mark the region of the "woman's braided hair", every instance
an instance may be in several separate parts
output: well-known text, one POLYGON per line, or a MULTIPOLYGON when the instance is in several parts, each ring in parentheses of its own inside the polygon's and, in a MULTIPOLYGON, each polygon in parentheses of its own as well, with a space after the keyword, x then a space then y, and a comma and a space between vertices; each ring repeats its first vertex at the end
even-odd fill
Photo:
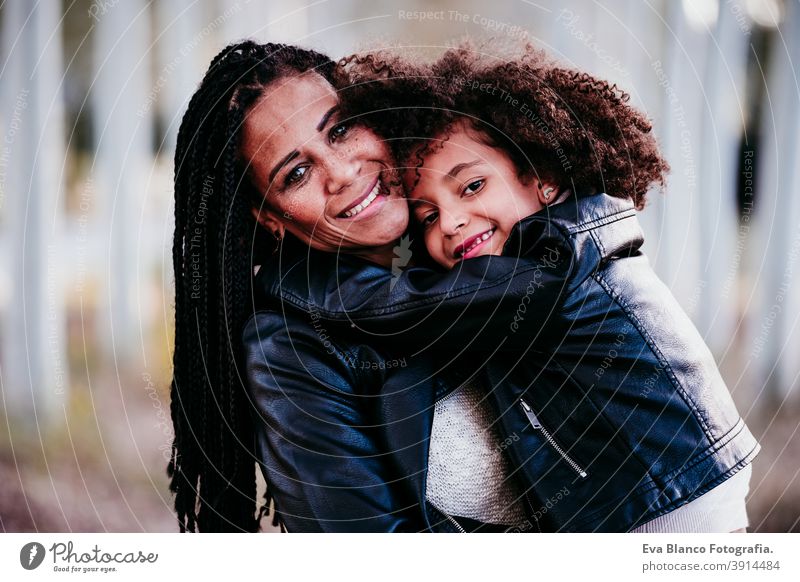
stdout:
POLYGON ((271 505, 269 491, 256 518, 255 442, 248 397, 239 373, 241 361, 240 333, 250 310, 254 249, 263 248, 265 231, 257 227, 250 208, 261 203, 246 176, 246 163, 239 159, 240 137, 245 114, 264 93, 264 87, 283 76, 314 70, 333 84, 337 66, 323 54, 290 46, 246 41, 229 45, 213 59, 182 120, 178 134, 175 161, 175 227, 173 245, 173 261, 175 285, 175 317, 174 370, 171 388, 171 413, 175 434, 167 470, 181 532, 259 531, 261 518, 271 505))
POLYGON ((390 142, 399 165, 419 166, 426 151, 440 145, 459 121, 466 120, 488 145, 502 149, 514 163, 522 179, 545 178, 577 188, 591 188, 615 196, 632 199, 638 208, 643 208, 649 188, 664 186, 669 168, 652 133, 652 125, 643 113, 628 104, 629 96, 617 87, 583 72, 567 69, 552 60, 545 52, 526 45, 517 53, 494 57, 467 42, 448 51, 431 63, 385 51, 354 55, 341 62, 350 79, 351 86, 343 94, 343 115, 360 120, 390 142))

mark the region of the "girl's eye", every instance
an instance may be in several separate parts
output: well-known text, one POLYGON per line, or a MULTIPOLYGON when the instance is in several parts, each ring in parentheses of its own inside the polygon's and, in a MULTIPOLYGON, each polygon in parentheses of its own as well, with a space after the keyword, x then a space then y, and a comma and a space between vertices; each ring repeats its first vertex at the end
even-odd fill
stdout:
POLYGON ((334 126, 330 131, 329 136, 331 141, 336 141, 336 140, 346 136, 349 131, 349 126, 343 123, 334 126))
POLYGON ((484 179, 479 179, 471 182, 467 184, 463 191, 463 195, 468 196, 475 194, 482 189, 484 183, 484 179))
POLYGON ((432 211, 421 219, 422 226, 426 228, 434 224, 438 216, 438 211, 432 211))
POLYGON ((285 180, 285 185, 291 185, 296 183, 302 180, 307 173, 308 167, 306 166, 297 166, 287 173, 285 180))

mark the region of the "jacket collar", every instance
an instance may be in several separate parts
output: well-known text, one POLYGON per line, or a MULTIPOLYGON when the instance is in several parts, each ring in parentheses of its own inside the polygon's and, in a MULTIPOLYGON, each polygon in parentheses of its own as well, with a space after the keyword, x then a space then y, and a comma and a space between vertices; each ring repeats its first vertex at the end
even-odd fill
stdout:
POLYGON ((570 192, 566 200, 559 204, 545 208, 537 214, 542 214, 566 227, 570 234, 597 227, 630 216, 635 216, 635 208, 631 199, 615 197, 606 193, 589 190, 576 193, 570 192))
POLYGON ((582 233, 590 234, 595 243, 600 254, 598 258, 602 261, 624 252, 638 249, 644 242, 643 234, 637 218, 634 204, 630 199, 611 196, 605 193, 588 190, 577 194, 571 190, 565 201, 546 208, 524 219, 515 225, 504 248, 504 253, 511 253, 512 249, 529 248, 535 244, 535 239, 541 236, 550 236, 549 229, 541 229, 542 223, 555 224, 566 237, 576 237, 582 233))

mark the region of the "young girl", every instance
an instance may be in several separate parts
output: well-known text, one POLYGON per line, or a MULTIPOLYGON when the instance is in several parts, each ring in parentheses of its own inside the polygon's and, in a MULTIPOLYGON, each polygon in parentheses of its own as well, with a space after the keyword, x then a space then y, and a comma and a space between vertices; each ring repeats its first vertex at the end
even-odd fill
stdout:
MULTIPOLYGON (((424 156, 413 188, 409 193, 410 205, 417 222, 422 228, 426 249, 432 258, 443 267, 454 268, 459 261, 483 255, 498 255, 502 253, 515 224, 527 216, 539 213, 545 208, 576 195, 558 185, 539 181, 532 192, 530 186, 520 181, 517 170, 502 150, 484 145, 488 137, 477 131, 465 119, 454 122, 446 134, 438 136, 443 142, 439 149, 424 156)), ((652 532, 699 532, 742 531, 748 525, 745 504, 751 469, 749 465, 728 481, 691 502, 634 530, 652 532)), ((606 371, 619 356, 623 345, 628 349, 645 349, 644 344, 631 342, 619 326, 612 308, 604 307, 599 311, 605 320, 597 329, 608 339, 588 338, 586 347, 605 355, 584 390, 596 389, 606 371)), ((603 285, 600 276, 612 287, 625 289, 617 295, 619 301, 634 299, 645 290, 641 276, 653 277, 651 273, 643 274, 640 265, 629 270, 616 266, 595 272, 593 284, 603 285)), ((574 221, 571 216, 582 208, 602 209, 602 202, 593 202, 587 193, 587 202, 570 201, 571 210, 563 224, 573 230, 584 228, 603 246, 603 229, 590 223, 604 217, 592 214, 592 221, 574 221)), ((642 327, 658 338, 650 349, 658 349, 659 342, 672 342, 673 331, 669 326, 674 320, 667 319, 655 329, 642 327)), ((637 394, 627 394, 628 398, 647 401, 649 384, 643 383, 643 389, 637 394)), ((598 315, 597 308, 582 305, 577 308, 593 318, 598 315)), ((615 226, 606 226, 607 236, 612 238, 625 232, 615 226)), ((528 306, 532 309, 549 310, 550 305, 541 305, 533 296, 528 306)), ((584 304, 592 294, 583 289, 575 292, 584 304)), ((669 313, 678 309, 665 301, 659 307, 669 313)), ((581 317, 573 319, 573 329, 569 333, 577 334, 581 317)), ((634 221, 633 216, 614 216, 617 221, 634 221)), ((534 427, 539 424, 537 417, 526 408, 534 427)), ((623 253, 612 258, 631 261, 633 257, 623 253)), ((627 317, 645 320, 633 309, 627 317)), ((682 333, 674 333, 680 342, 682 333)), ((548 214, 542 213, 543 220, 548 220, 548 214)))
POLYGON ((343 93, 346 111, 391 140, 397 158, 407 168, 405 181, 413 213, 429 256, 449 273, 416 267, 366 275, 350 268, 336 272, 337 291, 315 280, 332 276, 318 263, 313 270, 296 268, 306 281, 286 279, 271 290, 287 301, 298 301, 298 288, 307 283, 304 300, 316 304, 318 316, 334 325, 338 322, 408 345, 408 350, 437 349, 471 381, 479 380, 499 416, 496 422, 507 454, 534 500, 537 528, 561 531, 665 531, 710 532, 744 531, 750 462, 760 448, 736 410, 713 359, 702 338, 641 253, 642 235, 635 216, 652 185, 662 185, 667 169, 644 116, 626 104, 627 95, 588 75, 562 69, 531 48, 511 62, 495 62, 464 48, 450 51, 433 65, 419 65, 381 54, 351 61, 354 88, 343 93), (491 354, 477 370, 454 356, 477 351, 491 354), (358 284, 358 293, 343 292, 358 284))

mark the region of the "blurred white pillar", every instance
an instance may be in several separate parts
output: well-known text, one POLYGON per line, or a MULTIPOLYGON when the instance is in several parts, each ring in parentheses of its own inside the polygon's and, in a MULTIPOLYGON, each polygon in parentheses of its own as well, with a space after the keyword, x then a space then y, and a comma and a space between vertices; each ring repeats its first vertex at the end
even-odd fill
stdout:
MULTIPOLYGON (((327 5, 334 4, 334 8, 352 5, 347 1, 337 0, 326 2, 308 2, 297 0, 271 3, 245 0, 236 2, 220 2, 216 8, 218 18, 222 23, 220 48, 226 44, 245 39, 252 39, 261 43, 278 43, 295 44, 306 48, 313 44, 309 36, 309 11, 324 10, 327 5)), ((323 52, 329 52, 324 47, 323 52)))
POLYGON ((445 33, 437 26, 421 27, 417 28, 398 18, 398 10, 451 10, 466 13, 474 13, 475 0, 465 0, 457 4, 433 6, 424 4, 424 0, 415 0, 391 5, 384 1, 372 4, 369 11, 365 11, 357 0, 327 0, 307 10, 309 37, 303 44, 312 47, 336 60, 356 52, 363 52, 376 48, 389 48, 398 44, 402 46, 424 45, 441 47, 450 46, 464 34, 469 27, 463 23, 458 28, 458 33, 453 33, 449 27, 452 21, 448 20, 445 33))
MULTIPOLYGON (((666 116, 661 113, 663 108, 669 105, 663 97, 663 88, 659 85, 653 63, 664 61, 665 43, 661 40, 667 33, 663 18, 663 6, 659 4, 653 5, 636 0, 626 0, 625 13, 621 18, 630 30, 625 36, 626 43, 624 65, 630 74, 629 86, 624 87, 631 92, 631 105, 641 108, 654 123, 653 134, 663 147, 662 135, 664 130, 666 116)), ((660 233, 664 193, 651 191, 646 208, 640 213, 639 218, 645 235, 644 252, 652 259, 658 255, 660 240, 660 233)))
POLYGON ((104 283, 105 296, 100 317, 104 349, 115 358, 117 366, 128 363, 137 350, 141 354, 140 324, 137 307, 138 280, 136 259, 143 205, 148 194, 146 187, 152 161, 152 107, 143 115, 138 114, 150 96, 154 82, 149 73, 150 51, 150 17, 147 3, 142 0, 129 0, 107 5, 107 10, 95 14, 94 44, 95 74, 92 90, 93 124, 95 131, 96 155, 93 166, 98 201, 105 211, 100 213, 106 223, 101 227, 108 245, 104 265, 107 277, 104 283))
POLYGON ((797 389, 800 370, 800 333, 798 320, 800 313, 800 203, 797 196, 800 189, 800 97, 798 86, 797 64, 800 60, 800 6, 795 2, 787 2, 785 19, 774 38, 770 63, 760 63, 768 71, 766 100, 763 104, 761 125, 762 130, 758 155, 758 177, 755 194, 755 218, 750 273, 756 284, 755 302, 750 307, 749 329, 750 333, 749 358, 758 382, 771 388, 772 394, 780 398, 797 389))
POLYGON ((221 35, 220 49, 227 44, 247 39, 251 39, 261 42, 275 42, 268 38, 267 32, 270 8, 267 2, 247 2, 243 0, 236 2, 228 2, 217 0, 213 9, 215 18, 219 19, 222 25, 220 29, 221 35))
POLYGON ((650 255, 656 270, 688 313, 694 317, 697 310, 698 294, 705 282, 699 278, 700 256, 700 230, 702 226, 698 218, 699 174, 700 120, 703 113, 702 102, 697 96, 703 93, 702 78, 705 34, 690 28, 680 1, 667 3, 663 38, 666 48, 662 56, 651 64, 662 92, 662 105, 660 113, 660 132, 663 149, 671 168, 666 195, 653 197, 652 204, 659 218, 659 245, 650 255))
POLYGON ((20 430, 44 429, 51 421, 64 418, 61 411, 69 386, 68 360, 65 345, 65 331, 63 273, 63 250, 57 243, 62 221, 62 186, 64 163, 63 107, 60 88, 62 74, 61 2, 53 0, 35 3, 13 0, 5 4, 2 35, 5 69, 2 74, 3 136, 0 146, 4 160, 4 222, 9 231, 11 293, 2 336, 2 390, 7 412, 24 422, 14 427, 20 430))
POLYGON ((140 116, 148 115, 151 108, 160 114, 165 124, 164 143, 158 144, 159 148, 171 155, 174 151, 179 125, 189 100, 196 89, 215 51, 208 48, 214 43, 209 42, 210 31, 204 18, 204 12, 207 2, 194 1, 189 3, 166 0, 160 0, 155 4, 158 39, 156 41, 156 69, 154 73, 154 81, 144 106, 138 112, 140 116))
POLYGON ((744 83, 750 36, 741 28, 729 6, 721 3, 718 20, 714 32, 706 37, 708 58, 706 62, 703 87, 705 94, 701 124, 701 146, 698 153, 699 190, 697 194, 696 217, 700 222, 700 279, 704 283, 699 288, 699 299, 694 319, 713 352, 719 355, 724 353, 730 346, 737 322, 736 288, 738 269, 742 255, 742 246, 737 244, 739 230, 737 196, 740 139, 743 131, 746 93, 744 83))
POLYGON ((526 8, 533 15, 541 14, 541 19, 547 25, 539 27, 535 30, 542 47, 547 50, 555 57, 562 62, 573 68, 582 68, 591 60, 585 49, 578 39, 592 33, 593 23, 591 17, 592 6, 579 0, 563 0, 556 5, 552 3, 536 3, 551 11, 549 14, 539 12, 531 7, 526 8))

